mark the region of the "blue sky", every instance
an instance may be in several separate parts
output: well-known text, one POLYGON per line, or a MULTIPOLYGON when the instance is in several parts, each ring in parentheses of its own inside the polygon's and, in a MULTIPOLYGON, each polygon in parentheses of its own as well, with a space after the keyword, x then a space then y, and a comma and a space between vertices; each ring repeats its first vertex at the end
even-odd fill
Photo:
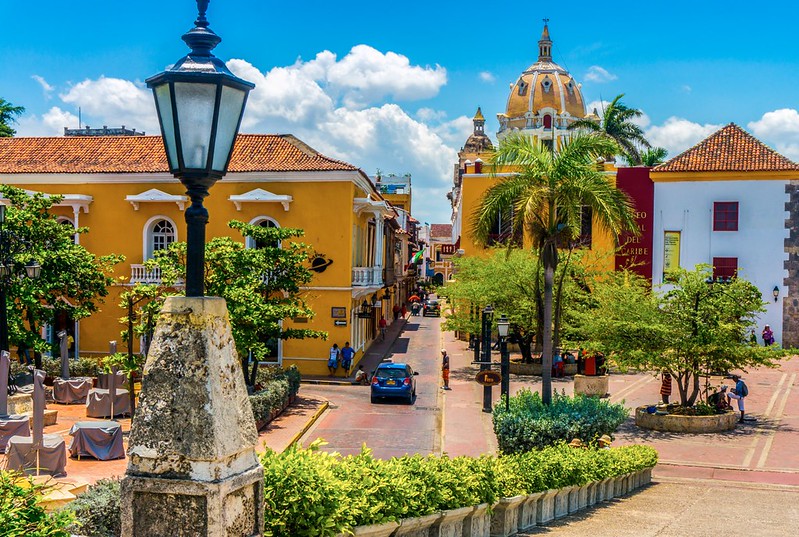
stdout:
MULTIPOLYGON (((449 221, 448 192, 455 155, 471 131, 471 116, 480 104, 491 135, 497 130, 496 113, 503 111, 509 84, 536 58, 543 17, 549 18, 554 60, 571 71, 589 103, 626 93, 625 102, 646 112, 642 122, 650 141, 677 154, 725 124, 734 121, 794 160, 799 160, 799 49, 794 36, 799 7, 786 1, 757 5, 740 2, 617 2, 606 5, 575 1, 544 7, 541 3, 509 1, 481 2, 348 2, 211 0, 208 16, 212 27, 224 40, 215 51, 236 73, 256 83, 245 117, 244 132, 292 133, 327 155, 345 160, 369 172, 413 173, 415 215, 425 222, 449 221)), ((80 106, 84 125, 121 125, 158 133, 152 99, 141 82, 187 52, 179 36, 190 28, 196 14, 195 2, 188 0, 142 0, 137 2, 4 0, 1 6, 13 19, 0 36, 0 96, 28 110, 17 126, 18 135, 59 135, 65 126, 76 126, 80 106)))

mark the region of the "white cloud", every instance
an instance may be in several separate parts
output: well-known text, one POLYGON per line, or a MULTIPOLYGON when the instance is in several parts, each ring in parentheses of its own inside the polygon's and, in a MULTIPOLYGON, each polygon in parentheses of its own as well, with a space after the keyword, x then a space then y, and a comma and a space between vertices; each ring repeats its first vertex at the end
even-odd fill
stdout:
POLYGON ((663 125, 653 125, 645 130, 645 136, 653 147, 665 147, 669 153, 669 157, 673 157, 691 147, 723 126, 721 125, 696 123, 683 118, 672 116, 665 121, 663 125))
POLYGON ((45 99, 49 99, 51 95, 55 88, 48 83, 42 76, 38 75, 32 75, 31 79, 32 78, 42 87, 45 99))
POLYGON ((603 83, 612 81, 619 78, 602 67, 597 65, 592 65, 594 66, 590 66, 587 72, 584 77, 585 80, 597 83, 603 83))
POLYGON ((794 160, 799 160, 799 112, 795 109, 784 108, 765 113, 759 120, 748 123, 748 127, 755 136, 774 146, 778 152, 794 160))
POLYGON ((687 85, 682 85, 680 89, 683 93, 689 94, 692 92, 692 88, 691 86, 686 84, 687 85))
POLYGON ((492 83, 496 81, 495 75, 490 72, 486 71, 483 71, 479 73, 479 77, 481 81, 488 83, 492 83))
MULTIPOLYGON (((256 88, 250 93, 241 131, 252 133, 291 133, 326 155, 349 162, 372 174, 378 168, 388 173, 412 173, 415 196, 415 210, 424 220, 447 221, 449 213, 445 195, 451 184, 452 167, 457 159, 457 152, 472 130, 471 120, 463 116, 447 122, 445 113, 431 108, 420 107, 414 118, 397 104, 385 103, 387 99, 412 101, 435 96, 447 80, 446 70, 441 66, 427 67, 411 65, 407 57, 393 52, 383 53, 364 45, 358 45, 340 60, 330 51, 322 51, 309 61, 298 60, 292 65, 275 67, 265 73, 245 60, 233 59, 226 64, 238 76, 255 83, 256 88)), ((106 77, 81 81, 58 95, 65 106, 55 107, 42 117, 32 118, 19 130, 21 135, 62 135, 64 126, 77 126, 76 114, 62 110, 82 111, 85 125, 123 125, 157 135, 159 129, 151 92, 140 82, 106 77)))
POLYGON ((59 95, 63 102, 81 110, 85 119, 82 123, 98 127, 102 125, 115 126, 124 125, 129 128, 152 133, 160 132, 152 94, 142 83, 102 76, 95 80, 87 79, 73 86, 67 91, 59 95))
POLYGON ((595 109, 598 116, 602 118, 604 111, 610 103, 610 101, 604 100, 596 100, 588 103, 586 106, 587 113, 593 113, 595 109))

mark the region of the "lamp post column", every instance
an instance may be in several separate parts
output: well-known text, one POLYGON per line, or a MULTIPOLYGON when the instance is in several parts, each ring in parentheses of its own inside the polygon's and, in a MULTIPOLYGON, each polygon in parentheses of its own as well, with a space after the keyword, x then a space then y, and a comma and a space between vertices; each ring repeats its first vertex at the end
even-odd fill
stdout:
MULTIPOLYGON (((492 318, 493 310, 490 305, 483 310, 482 315, 482 362, 480 367, 480 371, 491 370, 491 336, 492 318)), ((483 387, 483 412, 492 413, 492 387, 487 385, 483 387)))
MULTIPOLYGON (((185 212, 185 219, 187 226, 186 278, 186 297, 200 297, 204 296, 205 236, 206 228, 209 218, 209 213, 203 205, 203 199, 209 195, 208 187, 194 184, 188 187, 187 193, 192 202, 185 212)), ((184 181, 184 185, 188 183, 184 181)))
POLYGON ((505 399, 506 410, 509 410, 509 357, 507 347, 507 336, 502 336, 500 339, 501 365, 501 392, 505 399))

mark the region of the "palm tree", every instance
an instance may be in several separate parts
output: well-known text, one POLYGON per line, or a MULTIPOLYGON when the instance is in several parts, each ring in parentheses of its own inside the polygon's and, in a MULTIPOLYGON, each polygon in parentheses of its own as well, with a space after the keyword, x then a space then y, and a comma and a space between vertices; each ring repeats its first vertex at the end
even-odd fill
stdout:
POLYGON ((609 183, 597 166, 597 161, 605 155, 615 153, 618 145, 609 137, 596 134, 576 135, 555 153, 532 137, 516 133, 505 138, 490 159, 494 170, 513 170, 512 174, 500 177, 486 192, 472 216, 473 234, 479 243, 488 244, 491 231, 500 216, 512 206, 514 231, 527 233, 544 266, 543 341, 542 372, 542 400, 548 405, 551 400, 552 325, 553 315, 553 281, 558 262, 558 249, 567 245, 580 234, 581 212, 585 206, 592 209, 594 221, 615 238, 624 230, 638 231, 630 202, 626 195, 609 183))
POLYGON ((21 106, 15 106, 2 98, 0 98, 0 137, 11 137, 15 135, 16 131, 9 126, 16 121, 16 117, 22 114, 26 110, 21 106))
MULTIPOLYGON (((640 147, 647 149, 651 147, 640 127, 631 121, 643 115, 640 110, 628 107, 620 101, 625 95, 620 94, 605 108, 599 122, 590 118, 582 118, 577 120, 570 125, 569 129, 584 129, 594 132, 600 132, 613 139, 621 149, 622 156, 632 165, 641 165, 640 147)), ((613 154, 604 155, 609 161, 613 154)))
POLYGON ((652 167, 656 166, 665 162, 668 153, 667 149, 660 147, 653 147, 648 149, 647 149, 641 153, 641 163, 643 166, 652 167))

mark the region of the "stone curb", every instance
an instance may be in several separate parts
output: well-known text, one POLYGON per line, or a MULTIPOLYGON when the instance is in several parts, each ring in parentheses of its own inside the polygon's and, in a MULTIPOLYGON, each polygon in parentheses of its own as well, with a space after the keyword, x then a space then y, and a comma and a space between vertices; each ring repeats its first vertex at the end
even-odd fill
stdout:
POLYGON ((321 416, 323 412, 327 410, 329 406, 329 401, 325 401, 309 419, 306 423, 292 438, 288 444, 286 448, 287 449, 297 443, 300 439, 316 422, 321 416))

